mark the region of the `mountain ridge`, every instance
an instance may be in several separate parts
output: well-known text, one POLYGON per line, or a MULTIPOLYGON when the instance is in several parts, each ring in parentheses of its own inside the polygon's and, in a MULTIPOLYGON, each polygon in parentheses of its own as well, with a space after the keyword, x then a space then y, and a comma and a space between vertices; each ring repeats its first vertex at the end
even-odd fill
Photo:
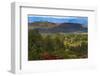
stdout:
POLYGON ((60 32, 64 33, 75 32, 87 32, 88 27, 87 29, 87 27, 83 27, 82 24, 76 23, 62 23, 58 24, 50 22, 35 22, 30 24, 29 22, 28 25, 29 27, 27 28, 31 29, 35 29, 42 33, 50 33, 48 32, 53 33, 60 32))

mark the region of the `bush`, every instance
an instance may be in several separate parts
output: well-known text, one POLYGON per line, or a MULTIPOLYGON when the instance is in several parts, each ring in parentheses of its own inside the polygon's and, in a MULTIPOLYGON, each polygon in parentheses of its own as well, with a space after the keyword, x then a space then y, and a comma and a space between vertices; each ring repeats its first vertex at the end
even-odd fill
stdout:
POLYGON ((28 33, 28 60, 38 60, 47 59, 45 58, 50 59, 50 58, 53 59, 65 59, 80 58, 87 58, 88 49, 87 34, 62 34, 58 33, 52 34, 42 34, 37 30, 29 30, 28 33))

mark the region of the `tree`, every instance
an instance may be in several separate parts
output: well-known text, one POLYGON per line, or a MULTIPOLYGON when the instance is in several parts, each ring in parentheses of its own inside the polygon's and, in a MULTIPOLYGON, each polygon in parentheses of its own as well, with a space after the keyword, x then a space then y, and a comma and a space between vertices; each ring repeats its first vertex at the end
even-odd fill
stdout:
POLYGON ((41 35, 38 30, 29 30, 28 33, 28 58, 29 60, 36 59, 40 59, 40 55, 39 55, 42 50, 43 49, 41 49, 43 44, 42 40, 43 40, 41 35))

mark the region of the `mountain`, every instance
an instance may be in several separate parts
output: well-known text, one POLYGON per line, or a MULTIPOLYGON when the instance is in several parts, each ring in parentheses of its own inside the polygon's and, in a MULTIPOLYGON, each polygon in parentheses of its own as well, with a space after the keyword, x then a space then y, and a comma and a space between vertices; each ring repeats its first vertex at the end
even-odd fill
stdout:
POLYGON ((35 29, 42 33, 55 33, 59 32, 64 33, 68 33, 81 32, 87 32, 87 28, 85 27, 82 26, 84 25, 77 23, 62 23, 58 24, 49 22, 35 22, 30 24, 29 25, 29 29, 35 29))
POLYGON ((63 23, 61 24, 57 27, 54 28, 62 32, 86 32, 87 30, 87 28, 82 26, 82 24, 76 23, 63 23))
POLYGON ((49 28, 57 26, 57 24, 56 23, 48 22, 35 22, 31 23, 28 23, 29 27, 29 29, 38 28, 49 28))

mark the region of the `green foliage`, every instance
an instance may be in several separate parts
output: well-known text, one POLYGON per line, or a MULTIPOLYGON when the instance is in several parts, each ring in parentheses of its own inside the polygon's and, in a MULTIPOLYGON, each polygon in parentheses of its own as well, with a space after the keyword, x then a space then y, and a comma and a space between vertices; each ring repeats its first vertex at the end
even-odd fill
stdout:
POLYGON ((40 60, 44 59, 42 60, 47 59, 68 59, 83 58, 87 58, 88 50, 87 34, 67 34, 61 33, 47 34, 43 33, 45 34, 41 34, 38 30, 29 30, 28 33, 28 60, 40 60))

